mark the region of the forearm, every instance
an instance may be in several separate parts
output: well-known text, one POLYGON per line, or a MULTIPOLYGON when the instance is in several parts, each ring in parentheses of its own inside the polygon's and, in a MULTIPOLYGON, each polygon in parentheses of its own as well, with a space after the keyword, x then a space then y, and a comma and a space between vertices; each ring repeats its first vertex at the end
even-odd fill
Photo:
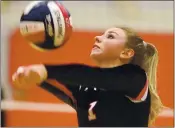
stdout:
MULTIPOLYGON (((71 64, 69 65, 45 65, 47 72, 48 78, 54 78, 61 82, 61 83, 68 84, 78 85, 82 84, 86 86, 92 86, 96 85, 97 86, 102 86, 106 84, 104 83, 107 83, 108 75, 103 73, 102 69, 96 67, 92 67, 85 65, 75 64, 71 64)), ((109 84, 109 81, 108 82, 109 84)))

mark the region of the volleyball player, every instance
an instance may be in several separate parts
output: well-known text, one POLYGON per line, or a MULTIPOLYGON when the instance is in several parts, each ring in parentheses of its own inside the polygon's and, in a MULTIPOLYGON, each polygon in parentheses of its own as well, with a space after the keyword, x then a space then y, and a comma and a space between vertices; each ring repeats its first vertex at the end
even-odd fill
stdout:
POLYGON ((77 112, 79 126, 88 126, 97 127, 110 126, 117 127, 121 126, 130 127, 145 127, 153 123, 155 119, 162 109, 163 106, 156 90, 156 73, 158 61, 158 52, 154 45, 144 42, 132 29, 125 27, 121 27, 119 28, 109 28, 103 35, 95 37, 95 43, 92 49, 90 56, 96 63, 98 67, 93 67, 82 64, 73 64, 51 65, 44 64, 32 65, 24 67, 20 67, 13 76, 13 82, 18 87, 33 84, 37 84, 55 95, 74 108, 77 112), (54 80, 64 85, 63 89, 58 86, 51 86, 54 84, 54 80))

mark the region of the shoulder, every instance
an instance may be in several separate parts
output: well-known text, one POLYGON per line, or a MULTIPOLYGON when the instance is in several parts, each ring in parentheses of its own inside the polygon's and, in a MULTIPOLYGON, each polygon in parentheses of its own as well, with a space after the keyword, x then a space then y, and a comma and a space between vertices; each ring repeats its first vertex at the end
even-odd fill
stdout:
POLYGON ((146 74, 145 70, 140 67, 141 66, 130 64, 126 64, 122 65, 118 67, 115 68, 118 73, 124 73, 131 74, 135 74, 146 75, 146 74))
POLYGON ((147 79, 147 75, 144 69, 143 70, 140 66, 131 64, 127 64, 123 65, 119 67, 118 66, 118 71, 117 71, 119 75, 121 75, 126 76, 124 77, 131 81, 135 83, 135 84, 144 83, 145 83, 147 79))
POLYGON ((105 74, 109 75, 108 73, 115 75, 124 76, 130 76, 128 77, 132 76, 136 76, 135 75, 139 76, 143 76, 146 77, 146 73, 145 70, 140 67, 141 66, 130 64, 125 64, 123 65, 111 68, 100 68, 100 70, 105 72, 105 74))

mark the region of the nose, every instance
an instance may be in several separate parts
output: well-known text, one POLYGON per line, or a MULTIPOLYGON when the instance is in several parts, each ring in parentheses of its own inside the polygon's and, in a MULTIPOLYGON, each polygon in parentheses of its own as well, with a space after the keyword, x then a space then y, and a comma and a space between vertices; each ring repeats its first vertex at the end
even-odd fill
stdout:
POLYGON ((101 43, 102 39, 102 37, 101 36, 97 36, 96 35, 95 40, 97 43, 101 43))

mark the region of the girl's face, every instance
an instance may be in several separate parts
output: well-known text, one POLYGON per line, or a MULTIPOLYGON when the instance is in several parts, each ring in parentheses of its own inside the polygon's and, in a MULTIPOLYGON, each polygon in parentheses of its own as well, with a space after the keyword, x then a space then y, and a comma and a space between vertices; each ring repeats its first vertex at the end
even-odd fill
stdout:
POLYGON ((127 36, 123 30, 119 28, 111 28, 107 30, 106 31, 103 35, 95 37, 95 43, 93 47, 90 55, 92 59, 96 60, 97 61, 108 61, 106 60, 112 61, 120 58, 122 53, 123 52, 125 47, 125 43, 127 40, 127 36))

